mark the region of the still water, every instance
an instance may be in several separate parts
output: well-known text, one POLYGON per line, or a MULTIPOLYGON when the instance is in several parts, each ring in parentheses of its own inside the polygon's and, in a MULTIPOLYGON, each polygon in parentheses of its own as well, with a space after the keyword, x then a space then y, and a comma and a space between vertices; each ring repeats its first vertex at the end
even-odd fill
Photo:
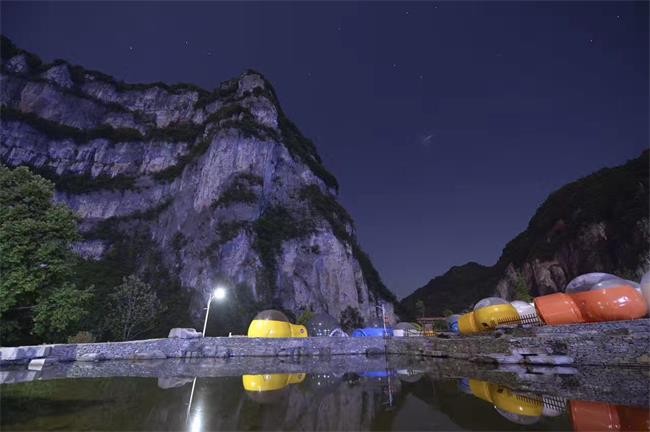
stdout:
POLYGON ((366 371, 346 372, 342 370, 313 373, 248 374, 216 377, 157 377, 69 378, 41 380, 1 385, 1 430, 177 430, 192 431, 223 430, 564 430, 593 430, 610 422, 619 430, 646 430, 650 422, 648 406, 626 406, 600 401, 569 400, 555 394, 536 394, 473 378, 448 378, 425 371, 385 369, 366 371))

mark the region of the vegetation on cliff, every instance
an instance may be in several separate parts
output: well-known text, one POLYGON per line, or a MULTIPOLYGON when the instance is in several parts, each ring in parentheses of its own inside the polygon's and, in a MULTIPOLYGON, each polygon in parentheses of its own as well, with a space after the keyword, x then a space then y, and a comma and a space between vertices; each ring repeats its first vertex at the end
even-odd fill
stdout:
POLYGON ((537 295, 534 278, 525 279, 521 268, 535 261, 554 260, 569 279, 589 271, 605 271, 632 278, 638 278, 637 270, 649 253, 649 246, 642 231, 648 229, 649 211, 649 153, 647 149, 638 157, 621 166, 606 168, 564 186, 551 194, 540 206, 530 221, 527 228, 506 245, 498 262, 490 267, 472 263, 453 268, 443 275, 433 279, 426 285, 405 298, 401 303, 413 316, 416 312, 416 302, 423 301, 427 315, 440 315, 444 309, 450 308, 455 312, 466 310, 483 297, 495 294, 498 282, 505 277, 507 267, 511 266, 514 274, 510 292, 513 299, 529 299, 531 295, 537 295), (570 245, 584 244, 585 230, 592 224, 601 224, 604 231, 604 243, 589 244, 590 250, 576 250, 572 248, 569 258, 560 253, 570 245))
MULTIPOLYGON (((224 83, 212 93, 189 86, 170 86, 158 83, 144 85, 120 83, 108 76, 60 61, 47 65, 30 55, 26 64, 13 56, 27 54, 3 37, 3 61, 2 75, 16 90, 4 96, 1 117, 8 126, 7 140, 2 143, 3 160, 11 166, 30 164, 32 170, 55 183, 59 198, 86 215, 81 222, 83 242, 74 248, 89 259, 79 261, 75 269, 75 282, 80 286, 94 285, 96 295, 89 308, 96 312, 106 309, 106 301, 125 277, 135 274, 153 287, 162 304, 174 306, 161 317, 156 317, 154 328, 147 335, 158 335, 164 326, 188 325, 189 294, 194 311, 206 288, 189 285, 213 285, 215 279, 223 278, 232 288, 238 280, 246 293, 233 294, 228 300, 249 302, 252 306, 281 308, 292 289, 302 289, 278 272, 285 243, 292 240, 308 242, 307 236, 331 230, 350 253, 329 257, 316 245, 300 245, 298 253, 306 254, 295 270, 316 289, 322 281, 313 281, 307 261, 327 273, 343 263, 350 270, 334 289, 357 291, 359 314, 375 313, 364 284, 358 284, 358 266, 373 299, 395 300, 355 238, 352 218, 334 198, 338 185, 334 176, 325 169, 314 144, 284 115, 272 85, 258 72, 252 71, 224 83), (253 266, 253 271, 225 268, 220 265, 231 260, 253 266), (249 237, 231 245, 241 248, 235 261, 228 243, 244 231, 249 237), (46 100, 28 90, 33 87, 48 89, 53 95, 46 100), (75 108, 80 101, 89 111, 81 120, 75 108), (149 102, 146 107, 132 101, 143 94, 149 102), (201 157, 216 147, 223 152, 215 157, 201 157), (130 127, 110 127, 118 111, 119 123, 130 127), (176 146, 159 145, 165 142, 180 142, 176 146), (183 118, 162 128, 172 118, 183 118), (25 97, 29 105, 17 103, 25 97), (19 139, 24 134, 25 148, 19 139), (197 194, 198 185, 206 188, 197 194)), ((81 330, 91 330, 99 341, 114 336, 102 314, 91 314, 80 323, 81 330)), ((313 301, 339 310, 337 300, 319 298, 313 301)))

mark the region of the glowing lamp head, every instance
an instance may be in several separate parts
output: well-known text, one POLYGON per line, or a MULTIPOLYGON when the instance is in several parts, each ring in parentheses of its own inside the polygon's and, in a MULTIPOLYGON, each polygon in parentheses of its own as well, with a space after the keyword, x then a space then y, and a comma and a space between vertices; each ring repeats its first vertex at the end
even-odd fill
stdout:
POLYGON ((226 296, 226 290, 222 287, 218 287, 214 290, 213 294, 213 298, 218 301, 223 300, 226 296))

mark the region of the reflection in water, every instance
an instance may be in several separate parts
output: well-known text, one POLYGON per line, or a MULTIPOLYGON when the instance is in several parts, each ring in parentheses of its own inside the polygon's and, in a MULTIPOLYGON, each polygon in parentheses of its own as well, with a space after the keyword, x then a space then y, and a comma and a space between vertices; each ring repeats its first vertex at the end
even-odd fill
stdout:
MULTIPOLYGON (((522 425, 531 425, 537 423, 544 417, 556 417, 564 414, 567 402, 563 398, 547 395, 530 395, 514 391, 504 386, 474 379, 460 379, 458 388, 465 393, 469 394, 493 404, 496 411, 505 418, 514 423, 522 425)), ((576 432, 600 431, 650 431, 650 409, 643 407, 636 407, 615 405, 599 402, 569 400, 571 424, 576 432)))
POLYGON ((605 403, 584 401, 571 401, 570 404, 572 423, 575 431, 580 432, 584 432, 597 430, 618 431, 646 431, 650 430, 650 409, 645 408, 614 405, 605 403))
POLYGON ((501 385, 473 379, 462 379, 459 383, 459 389, 464 392, 470 394, 493 404, 497 412, 510 421, 522 425, 529 425, 537 423, 544 416, 557 416, 563 414, 566 402, 561 398, 549 396, 527 395, 521 393, 515 392, 508 388, 501 385))
POLYGON ((1 430, 182 430, 194 432, 213 430, 477 430, 649 430, 648 409, 563 399, 555 396, 524 393, 498 384, 472 379, 436 379, 425 370, 403 369, 380 369, 357 373, 331 372, 310 374, 300 373, 260 374, 215 378, 147 378, 67 379, 6 385, 1 386, 1 430))

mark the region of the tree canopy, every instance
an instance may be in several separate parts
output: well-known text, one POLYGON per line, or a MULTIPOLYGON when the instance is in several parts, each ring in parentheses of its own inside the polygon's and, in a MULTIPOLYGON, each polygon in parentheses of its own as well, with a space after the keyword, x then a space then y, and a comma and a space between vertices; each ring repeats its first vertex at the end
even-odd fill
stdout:
POLYGON ((75 333, 78 322, 87 313, 85 306, 91 295, 89 291, 78 289, 73 283, 73 270, 76 258, 71 251, 71 243, 78 239, 75 215, 65 205, 53 203, 54 187, 52 183, 23 167, 12 169, 0 165, 0 336, 3 344, 65 340, 65 336, 75 333))

